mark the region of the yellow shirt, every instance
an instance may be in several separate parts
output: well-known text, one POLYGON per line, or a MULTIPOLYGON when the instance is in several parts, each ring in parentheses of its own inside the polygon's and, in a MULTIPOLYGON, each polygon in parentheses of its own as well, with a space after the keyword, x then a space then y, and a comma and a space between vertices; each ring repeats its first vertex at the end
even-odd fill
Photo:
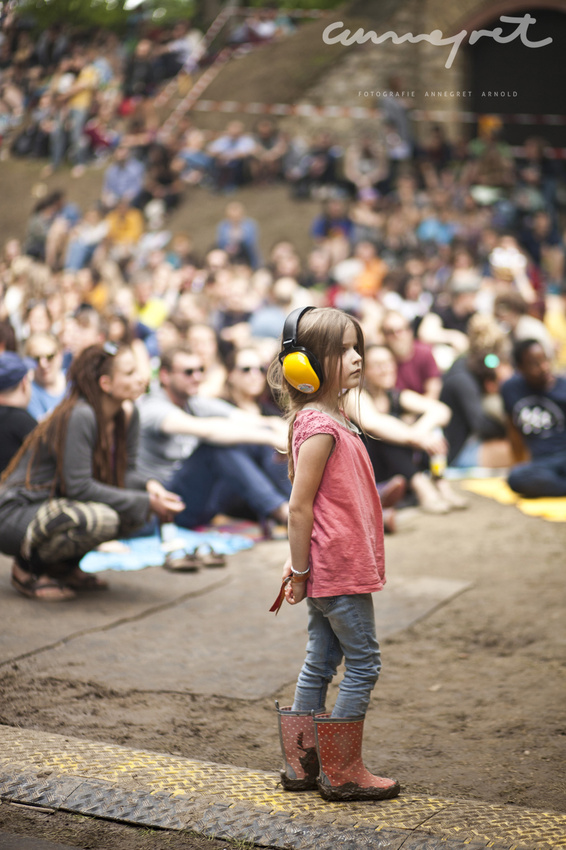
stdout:
POLYGON ((552 310, 545 313, 544 323, 556 347, 556 352, 553 363, 554 368, 560 372, 566 372, 566 314, 564 311, 552 310))
POLYGON ((153 330, 159 327, 169 315, 169 309, 165 303, 160 298, 152 298, 142 307, 137 306, 135 312, 137 319, 142 323, 153 330))
POLYGON ((108 237, 110 241, 119 244, 129 244, 137 242, 144 232, 144 221, 142 213, 137 209, 131 208, 123 215, 119 214, 116 210, 110 212, 106 218, 108 225, 108 237))
POLYGON ((86 87, 81 91, 70 98, 68 102, 70 108, 80 110, 85 110, 90 108, 99 79, 97 69, 91 65, 87 65, 81 70, 77 79, 74 85, 86 87))

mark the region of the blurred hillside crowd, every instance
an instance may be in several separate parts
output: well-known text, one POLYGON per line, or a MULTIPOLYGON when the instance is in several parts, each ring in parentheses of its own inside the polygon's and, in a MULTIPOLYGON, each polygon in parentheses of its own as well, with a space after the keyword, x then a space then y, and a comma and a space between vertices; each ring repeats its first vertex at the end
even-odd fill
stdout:
MULTIPOLYGON (((473 140, 449 140, 440 126, 431 128, 425 142, 416 144, 409 111, 401 101, 393 101, 382 123, 338 135, 330 129, 293 135, 269 118, 259 119, 252 130, 232 118, 221 132, 203 130, 196 117, 185 117, 164 134, 154 101, 167 81, 210 60, 200 49, 201 34, 185 23, 124 42, 103 31, 77 42, 68 26, 49 28, 35 41, 28 30, 6 19, 0 37, 0 132, 12 155, 42 158, 44 173, 80 176, 91 166, 103 170, 99 202, 86 210, 68 202, 62 189, 38 197, 24 234, 4 244, 0 261, 0 349, 29 356, 32 375, 29 413, 39 421, 64 397, 66 368, 86 346, 106 341, 131 343, 146 386, 157 380, 162 355, 180 346, 191 356, 195 395, 221 399, 258 415, 278 413, 266 385, 266 368, 276 353, 285 315, 294 307, 310 304, 338 307, 358 317, 365 332, 369 432, 380 437, 380 417, 391 416, 412 430, 385 452, 370 445, 377 482, 384 483, 401 474, 413 499, 428 511, 444 512, 458 506, 431 460, 440 456, 453 468, 507 469, 522 460, 533 429, 540 435, 550 428, 566 461, 566 397, 553 398, 554 421, 525 429, 513 395, 501 391, 535 353, 543 374, 537 391, 545 395, 566 373, 566 322, 565 247, 566 179, 562 160, 549 156, 543 138, 531 136, 517 154, 505 141, 504 127, 496 117, 484 117, 473 140), (298 216, 305 218, 303 199, 320 200, 320 213, 310 222, 311 249, 303 257, 291 241, 279 241, 265 254, 261 248, 261 224, 248 216, 237 191, 250 184, 259 193, 275 182, 287 185, 298 216), (196 188, 227 195, 226 211, 206 245, 194 245, 190 232, 171 232, 167 216, 195 194, 196 188), (509 421, 524 443, 510 437, 509 421)), ((234 35, 234 43, 261 43, 278 36, 275 16, 268 15, 234 35)))

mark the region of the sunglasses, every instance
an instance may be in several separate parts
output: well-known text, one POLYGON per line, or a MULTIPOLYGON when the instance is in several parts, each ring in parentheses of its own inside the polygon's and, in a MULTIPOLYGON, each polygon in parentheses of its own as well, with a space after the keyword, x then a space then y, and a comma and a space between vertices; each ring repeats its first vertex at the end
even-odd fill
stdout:
POLYGON ((105 354, 112 357, 116 356, 119 350, 119 346, 111 341, 106 341, 103 345, 103 350, 105 354))
POLYGON ((36 355, 36 356, 31 359, 33 359, 39 363, 43 360, 47 361, 48 362, 52 362, 56 356, 58 352, 51 352, 53 353, 36 355))
POLYGON ((182 374, 183 374, 188 377, 192 377, 195 374, 202 374, 204 373, 204 369, 201 365, 200 367, 188 368, 181 370, 182 374))
POLYGON ((251 372, 259 372, 265 375, 267 371, 265 367, 261 366, 242 366, 240 367, 236 367, 238 371, 243 372, 241 373, 247 374, 251 372))
POLYGON ((396 328, 383 328, 382 330, 384 335, 389 336, 394 335, 398 335, 408 330, 408 326, 403 326, 396 328))

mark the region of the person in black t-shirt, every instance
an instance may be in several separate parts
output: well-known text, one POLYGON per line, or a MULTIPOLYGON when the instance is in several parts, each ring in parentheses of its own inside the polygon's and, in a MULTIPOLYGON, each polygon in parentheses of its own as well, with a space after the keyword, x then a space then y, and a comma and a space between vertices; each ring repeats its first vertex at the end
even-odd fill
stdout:
POLYGON ((509 487, 522 495, 530 498, 566 496, 566 378, 553 375, 549 358, 538 340, 532 339, 519 342, 515 346, 514 355, 518 372, 501 387, 502 398, 511 423, 511 434, 518 459, 524 458, 526 448, 531 461, 520 463, 512 469, 508 479, 509 487))
POLYGON ((15 352, 8 351, 0 354, 0 433, 3 437, 0 441, 0 472, 5 469, 22 444, 27 434, 31 432, 38 423, 25 409, 29 403, 31 396, 31 385, 28 375, 28 367, 24 360, 15 352))

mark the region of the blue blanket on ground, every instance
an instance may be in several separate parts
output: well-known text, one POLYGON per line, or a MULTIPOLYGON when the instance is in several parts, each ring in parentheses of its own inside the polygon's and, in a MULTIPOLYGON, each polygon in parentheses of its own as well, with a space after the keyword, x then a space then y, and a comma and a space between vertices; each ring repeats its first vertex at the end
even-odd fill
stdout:
POLYGON ((139 570, 151 566, 160 566, 163 562, 168 551, 176 553, 185 550, 191 552, 196 548, 201 547, 206 551, 212 548, 217 553, 227 555, 253 547, 253 541, 243 536, 216 532, 201 533, 169 525, 163 536, 166 542, 164 546, 160 536, 156 534, 152 536, 132 538, 119 541, 128 547, 128 551, 116 553, 92 551, 83 558, 80 565, 85 572, 94 573, 106 570, 129 571, 139 570))

